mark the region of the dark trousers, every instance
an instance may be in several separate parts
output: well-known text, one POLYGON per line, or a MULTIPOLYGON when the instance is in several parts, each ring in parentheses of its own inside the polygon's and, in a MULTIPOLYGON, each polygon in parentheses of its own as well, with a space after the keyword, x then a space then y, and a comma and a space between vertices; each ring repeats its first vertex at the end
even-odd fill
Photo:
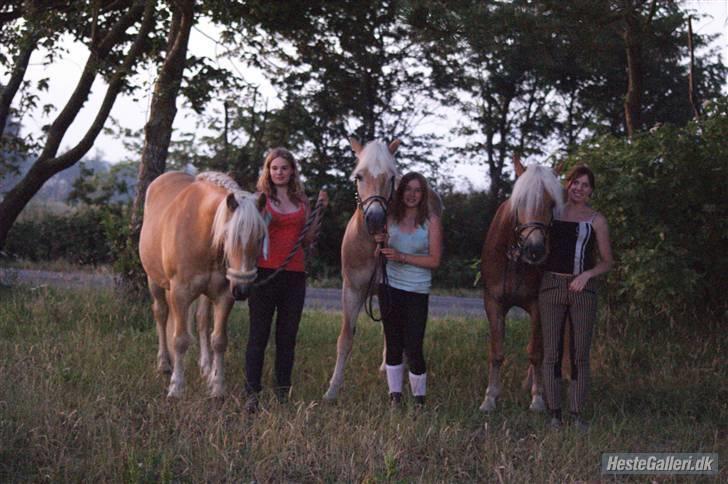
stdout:
POLYGON ((400 290, 380 283, 379 290, 379 299, 386 341, 386 364, 392 367, 403 363, 403 353, 406 354, 410 373, 417 375, 426 374, 426 365, 423 352, 423 343, 427 320, 429 295, 400 290))
MULTIPOLYGON (((275 360, 275 370, 276 384, 279 389, 286 389, 291 387, 291 376, 294 360, 296 338, 305 298, 306 286, 304 272, 282 271, 271 281, 265 285, 253 289, 249 299, 250 326, 246 352, 246 391, 253 394, 262 390, 261 379, 266 348, 271 330, 274 313, 276 313, 275 332, 276 355, 275 360)), ((261 280, 272 273, 273 269, 259 269, 257 280, 261 280)))
POLYGON ((569 390, 569 406, 571 412, 578 413, 583 410, 587 398, 590 375, 590 352, 593 330, 597 315, 597 304, 596 283, 594 279, 589 280, 585 288, 580 292, 569 291, 568 286, 574 276, 563 276, 545 272, 540 286, 539 303, 544 345, 544 359, 543 364, 544 390, 549 410, 561 410, 561 365, 565 324, 570 320, 570 351, 572 366, 572 380, 569 390))

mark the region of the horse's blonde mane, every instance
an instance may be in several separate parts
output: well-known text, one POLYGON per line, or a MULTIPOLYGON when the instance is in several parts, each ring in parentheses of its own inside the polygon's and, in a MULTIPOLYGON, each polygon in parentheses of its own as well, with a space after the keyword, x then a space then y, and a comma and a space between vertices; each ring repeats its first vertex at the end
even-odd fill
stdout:
POLYGON ((226 198, 221 201, 216 211, 212 227, 213 246, 218 250, 224 249, 224 255, 227 260, 229 255, 240 250, 250 243, 257 243, 267 232, 266 225, 256 206, 255 195, 245 191, 228 175, 218 172, 204 172, 197 175, 196 180, 205 181, 221 187, 234 195, 239 207, 230 216, 226 198))
POLYGON ((368 142, 361 152, 357 166, 352 174, 351 179, 353 180, 357 173, 366 169, 371 175, 376 177, 381 174, 390 173, 394 175, 398 174, 394 158, 390 152, 388 146, 383 142, 379 140, 373 140, 368 142))
POLYGON ((544 193, 548 193, 555 203, 557 212, 563 207, 563 188, 558 178, 552 169, 541 165, 530 165, 522 175, 516 181, 510 200, 510 204, 511 212, 515 214, 516 210, 520 210, 525 213, 532 214, 543 209, 544 193))

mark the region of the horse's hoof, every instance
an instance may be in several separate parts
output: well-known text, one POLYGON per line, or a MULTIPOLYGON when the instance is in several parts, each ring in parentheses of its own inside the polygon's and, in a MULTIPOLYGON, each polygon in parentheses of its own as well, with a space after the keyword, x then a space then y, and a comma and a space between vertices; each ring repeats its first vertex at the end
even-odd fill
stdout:
POLYGON ((538 395, 537 395, 535 396, 534 396, 530 405, 529 408, 530 411, 540 413, 545 411, 546 410, 546 406, 542 396, 538 395))
POLYGON ((219 400, 223 399, 225 394, 223 385, 218 385, 220 386, 215 386, 210 392, 210 397, 214 399, 219 400))
POLYGON ((157 370, 160 374, 169 376, 172 372, 172 368, 168 360, 164 359, 166 360, 160 360, 158 361, 157 370))
POLYGON ((325 393, 323 397, 323 400, 331 402, 336 400, 338 391, 331 388, 329 388, 325 393))
POLYGON ((490 397, 486 397, 486 398, 483 402, 479 408, 480 411, 488 413, 493 411, 496 407, 496 400, 490 397))
POLYGON ((201 363, 200 368, 200 373, 202 378, 209 379, 211 376, 211 372, 212 370, 210 365, 202 365, 201 363))
POLYGON ((183 389, 185 383, 177 381, 171 381, 170 384, 168 393, 167 397, 170 399, 178 399, 182 397, 183 389))

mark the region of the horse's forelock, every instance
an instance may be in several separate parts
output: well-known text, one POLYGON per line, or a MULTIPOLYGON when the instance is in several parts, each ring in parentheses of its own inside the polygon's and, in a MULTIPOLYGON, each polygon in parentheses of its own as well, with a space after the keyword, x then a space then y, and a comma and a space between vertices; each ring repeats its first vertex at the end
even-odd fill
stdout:
POLYGON ((227 197, 223 198, 219 204, 214 217, 212 228, 213 246, 219 250, 224 249, 224 258, 229 259, 230 254, 241 249, 250 243, 257 243, 265 234, 267 229, 264 221, 257 208, 254 195, 242 190, 230 177, 224 174, 215 172, 206 172, 198 175, 197 179, 210 182, 224 188, 230 193, 234 194, 238 206, 231 214, 227 202, 227 197))
POLYGON ((552 198, 555 203, 557 211, 561 209, 563 205, 563 189, 559 180, 552 169, 539 165, 530 165, 526 171, 517 179, 510 200, 510 204, 511 212, 521 211, 524 213, 534 213, 543 209, 544 199, 544 195, 547 194, 552 198))
POLYGON ((396 175, 397 171, 395 161, 393 156, 390 152, 388 146, 383 142, 379 140, 373 140, 366 144, 359 157, 358 163, 351 177, 364 170, 368 171, 370 175, 375 177, 381 174, 389 174, 396 175))

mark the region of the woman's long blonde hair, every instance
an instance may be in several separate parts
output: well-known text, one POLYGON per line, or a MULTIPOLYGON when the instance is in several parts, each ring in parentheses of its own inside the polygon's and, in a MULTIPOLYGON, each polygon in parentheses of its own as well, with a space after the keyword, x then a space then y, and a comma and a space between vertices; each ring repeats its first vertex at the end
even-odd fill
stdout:
POLYGON ((276 192, 276 186, 271 182, 270 167, 272 161, 280 157, 286 160, 292 168, 292 172, 288 185, 288 197, 295 203, 304 203, 307 201, 303 185, 300 179, 300 173, 294 157, 291 152, 281 146, 270 150, 265 159, 261 173, 256 185, 257 191, 264 193, 277 203, 279 202, 276 192))

